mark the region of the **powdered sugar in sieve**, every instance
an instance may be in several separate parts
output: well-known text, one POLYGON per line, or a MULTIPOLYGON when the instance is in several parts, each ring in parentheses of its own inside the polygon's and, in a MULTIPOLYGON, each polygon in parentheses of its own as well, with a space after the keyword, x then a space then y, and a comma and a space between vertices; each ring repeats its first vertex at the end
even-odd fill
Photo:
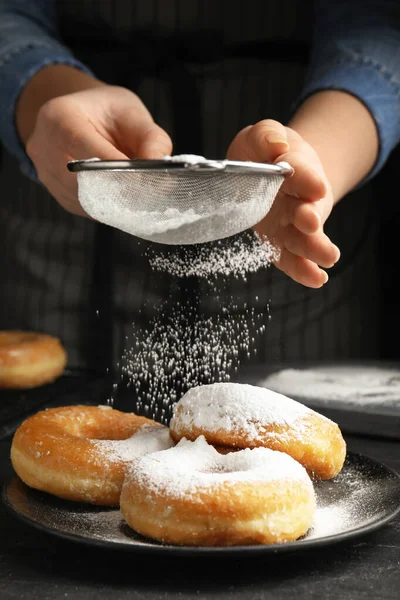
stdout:
POLYGON ((179 155, 156 160, 105 161, 94 159, 68 162, 68 170, 78 173, 78 190, 80 203, 89 216, 99 221, 145 240, 166 244, 184 245, 204 243, 229 237, 246 230, 261 221, 269 211, 285 178, 293 173, 293 169, 286 163, 270 164, 222 160, 210 160, 196 155, 179 155))

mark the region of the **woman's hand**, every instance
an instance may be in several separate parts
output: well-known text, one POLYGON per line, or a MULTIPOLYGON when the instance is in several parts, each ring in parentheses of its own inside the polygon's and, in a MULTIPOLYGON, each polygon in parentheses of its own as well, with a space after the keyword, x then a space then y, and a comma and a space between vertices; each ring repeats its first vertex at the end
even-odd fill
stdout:
POLYGON ((326 273, 321 267, 330 268, 338 261, 340 254, 339 250, 324 233, 323 226, 333 207, 333 198, 331 188, 316 152, 299 134, 292 129, 272 120, 265 120, 241 130, 228 149, 227 158, 233 160, 275 163, 285 161, 294 168, 294 174, 285 180, 267 216, 254 227, 255 231, 279 248, 280 256, 275 265, 294 280, 308 287, 319 288, 329 279, 326 273))
POLYGON ((95 157, 108 160, 134 158, 153 159, 172 154, 172 144, 168 134, 157 125, 140 99, 132 92, 124 88, 101 84, 88 89, 55 97, 44 103, 37 113, 33 130, 26 143, 26 150, 37 171, 39 179, 64 209, 74 214, 85 215, 78 199, 76 175, 68 171, 67 163, 72 160, 81 160, 95 157))

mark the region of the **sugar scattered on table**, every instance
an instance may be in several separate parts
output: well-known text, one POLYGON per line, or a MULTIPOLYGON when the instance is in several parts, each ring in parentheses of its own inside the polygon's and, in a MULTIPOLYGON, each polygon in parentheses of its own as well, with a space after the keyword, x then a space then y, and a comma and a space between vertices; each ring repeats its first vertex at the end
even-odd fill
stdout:
POLYGON ((400 371, 395 368, 386 368, 356 365, 322 365, 314 368, 295 369, 289 368, 280 370, 268 376, 263 383, 268 387, 284 394, 311 399, 317 399, 326 403, 333 402, 358 405, 366 407, 383 404, 387 406, 400 406, 400 371))

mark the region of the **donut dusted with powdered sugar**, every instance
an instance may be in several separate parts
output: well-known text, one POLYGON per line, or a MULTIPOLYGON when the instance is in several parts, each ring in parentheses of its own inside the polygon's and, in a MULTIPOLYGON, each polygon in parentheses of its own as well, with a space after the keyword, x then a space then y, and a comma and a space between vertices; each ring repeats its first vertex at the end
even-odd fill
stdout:
POLYGON ((202 435, 213 445, 228 448, 245 448, 266 447, 286 453, 302 464, 316 479, 329 479, 337 475, 342 468, 346 454, 346 445, 338 425, 332 421, 301 403, 266 388, 247 384, 233 383, 215 383, 189 389, 174 407, 173 415, 170 424, 171 435, 175 441, 185 438, 193 440, 202 435))
POLYGON ((306 534, 312 523, 316 506, 315 493, 310 477, 302 466, 288 455, 265 448, 247 449, 225 455, 220 454, 201 436, 196 441, 181 440, 175 447, 135 459, 128 468, 121 492, 120 507, 123 516, 132 529, 144 536, 169 544, 201 546, 224 546, 278 543, 293 541, 306 534))
POLYGON ((174 443, 170 436, 168 428, 148 418, 116 410, 108 406, 96 406, 75 405, 46 409, 26 419, 18 428, 13 437, 11 448, 11 461, 16 473, 26 485, 64 499, 74 501, 106 506, 118 506, 122 483, 127 465, 137 456, 171 447, 174 443))

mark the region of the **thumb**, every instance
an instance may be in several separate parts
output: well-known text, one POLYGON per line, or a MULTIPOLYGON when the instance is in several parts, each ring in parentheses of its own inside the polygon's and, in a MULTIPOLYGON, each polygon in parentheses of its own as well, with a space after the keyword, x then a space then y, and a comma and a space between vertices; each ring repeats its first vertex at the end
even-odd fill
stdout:
POLYGON ((228 149, 227 158, 233 160, 242 160, 273 163, 281 155, 290 150, 285 127, 280 123, 276 121, 268 119, 249 126, 240 131, 228 149))
POLYGON ((137 148, 136 155, 138 158, 149 159, 154 159, 163 158, 164 156, 171 155, 172 151, 172 142, 169 136, 161 127, 154 123, 149 126, 151 127, 144 128, 138 132, 137 148))
POLYGON ((116 115, 116 130, 118 137, 118 147, 130 158, 155 159, 170 155, 172 151, 172 142, 168 134, 159 126, 154 122, 149 112, 144 108, 135 106, 133 110, 125 110, 116 115))

